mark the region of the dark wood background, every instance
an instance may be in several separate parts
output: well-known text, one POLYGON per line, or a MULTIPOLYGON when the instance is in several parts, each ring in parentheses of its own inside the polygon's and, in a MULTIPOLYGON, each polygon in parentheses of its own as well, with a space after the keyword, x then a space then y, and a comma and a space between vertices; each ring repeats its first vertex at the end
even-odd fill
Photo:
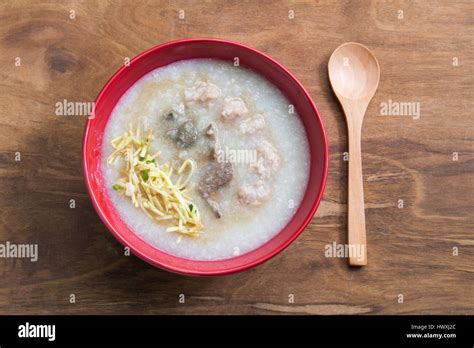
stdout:
POLYGON ((213 1, 199 2, 169 1, 0 1, 0 215, 0 242, 39 243, 39 261, 0 259, 0 314, 79 313, 113 314, 204 313, 239 314, 333 313, 390 314, 474 314, 473 82, 474 4, 469 1, 213 1), (259 267, 238 274, 216 278, 189 278, 161 271, 132 256, 124 256, 123 249, 101 223, 88 198, 81 171, 81 141, 85 116, 55 116, 55 104, 59 101, 93 101, 104 83, 123 63, 125 57, 131 57, 159 43, 183 37, 217 37, 243 42, 272 56, 293 71, 311 93, 325 122, 330 148, 329 179, 322 204, 307 230, 287 250, 259 267), (358 41, 370 47, 380 62, 382 74, 379 89, 368 110, 363 129, 363 157, 369 265, 360 269, 349 269, 346 260, 324 257, 325 244, 346 242, 347 163, 342 159, 347 147, 345 120, 328 82, 327 62, 332 50, 345 41, 358 41), (421 119, 380 115, 380 104, 389 100, 421 103, 421 119), (187 296, 184 305, 178 302, 179 293, 187 296), (178 10, 185 10, 185 20, 178 19, 178 10), (15 152, 21 152, 21 161, 15 162, 15 152), (76 200, 76 209, 70 209, 70 199, 76 200), (289 10, 294 10, 295 19, 288 19, 289 10), (21 57, 21 66, 15 66, 15 57, 21 57), (403 199, 404 208, 398 208, 398 200, 403 199), (453 152, 458 152, 458 161, 453 160, 453 152), (77 302, 69 303, 71 293, 77 302), (75 10, 75 19, 70 18, 71 10, 75 10), (287 301, 293 293, 294 303, 287 301), (459 64, 453 67, 454 56, 459 64))

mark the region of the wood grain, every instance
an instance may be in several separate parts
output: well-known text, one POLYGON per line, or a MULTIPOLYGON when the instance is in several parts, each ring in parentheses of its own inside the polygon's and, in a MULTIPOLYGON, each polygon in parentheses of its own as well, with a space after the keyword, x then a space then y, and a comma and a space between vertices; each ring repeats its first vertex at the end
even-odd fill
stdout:
POLYGON ((311 314, 359 313, 364 314, 474 314, 473 160, 473 4, 469 1, 293 1, 210 1, 202 2, 124 1, 18 1, 0 1, 0 191, 0 242, 39 243, 39 262, 17 259, 0 259, 0 314, 109 314, 209 314, 311 314), (310 91, 324 120, 330 147, 329 178, 324 198, 316 215, 305 232, 287 250, 259 267, 239 274, 217 278, 188 278, 160 271, 132 256, 124 256, 123 250, 99 220, 88 197, 81 172, 81 140, 85 118, 81 116, 55 116, 55 104, 59 101, 92 101, 109 77, 125 60, 158 43, 182 37, 218 37, 243 42, 272 56, 290 69, 310 91), (327 73, 327 61, 333 49, 346 40, 360 42, 368 46, 378 58, 382 72, 379 88, 366 113, 362 144, 367 234, 370 263, 362 269, 350 269, 345 259, 324 257, 326 244, 347 242, 347 165, 343 154, 347 149, 347 137, 343 114, 330 88, 327 73), (404 116, 380 116, 380 104, 389 101, 421 103, 420 119, 404 116), (178 302, 179 293, 187 296, 184 305, 178 302), (185 20, 178 19, 178 10, 185 10, 185 20), (69 303, 70 294, 76 294, 76 304, 69 303), (294 10, 295 19, 288 19, 288 10, 294 10), (15 66, 15 57, 21 57, 21 66, 15 66), (21 152, 21 161, 15 161, 15 152, 21 152), (74 199, 77 207, 70 209, 70 199, 74 199), (75 19, 70 19, 70 9, 75 11, 75 19), (294 294, 294 303, 289 303, 289 294, 294 294), (459 64, 453 67, 454 56, 459 64))

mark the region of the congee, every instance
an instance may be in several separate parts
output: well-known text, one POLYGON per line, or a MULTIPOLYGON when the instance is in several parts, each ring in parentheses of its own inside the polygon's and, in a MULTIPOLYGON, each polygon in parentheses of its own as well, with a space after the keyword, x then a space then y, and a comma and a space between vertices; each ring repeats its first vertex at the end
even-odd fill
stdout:
POLYGON ((225 61, 209 59, 193 59, 178 62, 153 70, 135 83, 120 99, 110 116, 103 139, 101 163, 105 187, 113 205, 129 228, 146 242, 163 251, 184 258, 196 260, 215 260, 229 258, 255 249, 276 235, 289 221, 301 202, 307 185, 309 173, 309 150, 305 130, 294 108, 280 91, 266 79, 252 71, 225 61))

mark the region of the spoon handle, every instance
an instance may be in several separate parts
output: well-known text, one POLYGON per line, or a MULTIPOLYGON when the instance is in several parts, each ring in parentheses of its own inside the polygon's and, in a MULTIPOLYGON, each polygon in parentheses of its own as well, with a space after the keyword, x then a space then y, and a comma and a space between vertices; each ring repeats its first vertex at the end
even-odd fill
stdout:
POLYGON ((363 113, 356 115, 352 114, 348 115, 348 120, 360 120, 360 122, 348 122, 349 161, 348 186, 348 241, 350 253, 349 256, 349 265, 354 266, 363 266, 367 264, 367 252, 364 197, 362 169, 361 156, 361 138, 362 120, 365 112, 357 108, 353 108, 350 113, 363 113))

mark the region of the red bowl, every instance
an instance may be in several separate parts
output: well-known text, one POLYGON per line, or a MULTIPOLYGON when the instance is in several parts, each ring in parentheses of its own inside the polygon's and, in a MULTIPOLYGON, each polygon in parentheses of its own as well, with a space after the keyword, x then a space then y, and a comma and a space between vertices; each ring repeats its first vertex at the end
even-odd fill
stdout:
POLYGON ((254 49, 241 44, 219 39, 185 39, 158 45, 140 54, 116 72, 102 89, 95 102, 94 114, 86 122, 82 145, 83 167, 86 185, 93 204, 100 218, 111 232, 124 246, 128 246, 132 252, 145 261, 153 265, 169 271, 189 275, 220 275, 233 273, 253 267, 269 259, 284 249, 297 238, 311 220, 319 204, 326 183, 328 160, 328 150, 326 136, 320 116, 312 99, 300 82, 283 66, 268 56, 254 49), (289 223, 273 238, 256 249, 239 256, 217 261, 199 261, 180 258, 157 249, 140 238, 123 222, 111 203, 104 187, 100 165, 101 147, 103 134, 110 115, 121 96, 139 79, 152 70, 180 60, 196 58, 212 58, 226 60, 233 62, 235 57, 239 57, 240 65, 250 68, 266 78, 281 90, 294 106, 304 125, 308 137, 311 159, 309 181, 303 200, 289 223))

